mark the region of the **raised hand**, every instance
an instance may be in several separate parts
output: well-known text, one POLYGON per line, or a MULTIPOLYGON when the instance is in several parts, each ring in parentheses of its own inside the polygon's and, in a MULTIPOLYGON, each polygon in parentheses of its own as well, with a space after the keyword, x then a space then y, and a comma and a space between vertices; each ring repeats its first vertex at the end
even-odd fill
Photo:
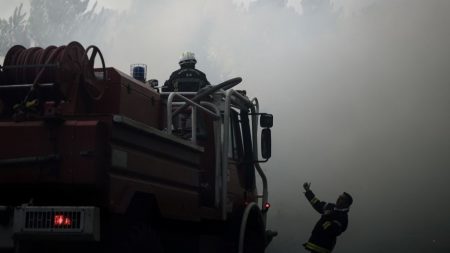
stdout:
POLYGON ((303 185, 303 187, 305 190, 306 191, 310 191, 310 187, 311 183, 305 182, 303 185))

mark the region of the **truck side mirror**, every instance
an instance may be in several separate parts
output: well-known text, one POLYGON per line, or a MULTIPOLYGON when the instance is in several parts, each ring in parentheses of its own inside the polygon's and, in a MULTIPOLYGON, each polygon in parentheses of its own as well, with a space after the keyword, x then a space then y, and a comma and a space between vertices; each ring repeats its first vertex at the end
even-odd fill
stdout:
POLYGON ((264 159, 268 160, 271 156, 271 130, 268 128, 264 128, 266 129, 262 129, 261 136, 261 155, 264 159))
POLYGON ((263 128, 271 128, 273 125, 273 116, 272 114, 262 113, 260 116, 260 126, 263 128))

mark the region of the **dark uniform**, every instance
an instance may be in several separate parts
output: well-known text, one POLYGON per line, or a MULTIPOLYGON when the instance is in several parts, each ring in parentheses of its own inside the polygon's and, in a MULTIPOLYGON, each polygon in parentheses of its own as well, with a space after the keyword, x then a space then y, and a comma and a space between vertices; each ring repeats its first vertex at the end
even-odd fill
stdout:
POLYGON ((195 64, 186 64, 182 65, 180 69, 173 72, 168 80, 167 80, 162 88, 162 92, 173 92, 171 91, 180 92, 196 92, 202 88, 210 84, 207 79, 205 74, 199 70, 195 69, 195 64))
POLYGON ((336 243, 336 238, 342 233, 346 230, 348 223, 348 208, 342 209, 337 209, 335 204, 329 203, 324 202, 317 199, 312 191, 308 190, 310 191, 305 192, 305 195, 315 210, 322 215, 320 219, 316 224, 309 239, 307 243, 303 244, 306 249, 312 252, 323 253, 328 253, 332 251, 336 243))
MULTIPOLYGON (((195 69, 196 60, 193 53, 185 52, 182 56, 179 63, 180 69, 173 72, 162 88, 162 92, 197 92, 206 86, 210 86, 205 74, 202 71, 195 69)), ((173 125, 175 129, 180 132, 179 134, 186 138, 190 138, 191 124, 190 119, 191 115, 190 111, 181 113, 174 118, 173 125)), ((203 138, 206 136, 202 113, 197 114, 197 121, 198 127, 197 138, 203 138)), ((174 101, 182 101, 176 97, 174 101)))

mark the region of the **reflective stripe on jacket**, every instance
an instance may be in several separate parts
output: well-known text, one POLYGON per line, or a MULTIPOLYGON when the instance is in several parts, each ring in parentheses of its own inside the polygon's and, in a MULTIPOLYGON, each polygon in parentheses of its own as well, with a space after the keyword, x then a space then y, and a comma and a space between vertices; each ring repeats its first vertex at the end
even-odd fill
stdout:
POLYGON ((314 252, 323 253, 328 253, 332 251, 336 243, 336 239, 340 234, 346 230, 348 223, 348 209, 337 209, 335 204, 331 203, 327 203, 319 200, 312 191, 307 191, 305 194, 306 197, 311 204, 314 209, 321 214, 321 217, 315 226, 307 243, 304 244, 305 248, 314 252))
POLYGON ((309 242, 305 243, 304 246, 305 248, 314 252, 321 253, 330 253, 331 251, 325 248, 323 248, 313 243, 309 242))

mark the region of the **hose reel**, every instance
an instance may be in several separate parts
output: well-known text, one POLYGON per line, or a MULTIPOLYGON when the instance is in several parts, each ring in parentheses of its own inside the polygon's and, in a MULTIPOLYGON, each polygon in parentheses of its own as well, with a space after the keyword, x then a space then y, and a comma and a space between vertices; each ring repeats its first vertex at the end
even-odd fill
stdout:
POLYGON ((86 49, 78 42, 74 41, 67 45, 59 46, 49 46, 45 49, 38 47, 25 48, 19 44, 10 48, 5 57, 3 67, 3 83, 0 83, 0 89, 9 90, 29 88, 24 97, 24 92, 11 92, 12 96, 16 96, 13 103, 25 104, 34 99, 39 99, 43 97, 54 101, 59 104, 62 101, 69 102, 80 89, 83 89, 91 101, 101 99, 105 91, 106 85, 106 72, 104 58, 97 46, 90 46, 86 49), (102 81, 95 76, 94 63, 97 55, 101 58, 102 69, 102 81), (55 92, 48 92, 45 94, 39 90, 45 86, 53 86, 55 92))

